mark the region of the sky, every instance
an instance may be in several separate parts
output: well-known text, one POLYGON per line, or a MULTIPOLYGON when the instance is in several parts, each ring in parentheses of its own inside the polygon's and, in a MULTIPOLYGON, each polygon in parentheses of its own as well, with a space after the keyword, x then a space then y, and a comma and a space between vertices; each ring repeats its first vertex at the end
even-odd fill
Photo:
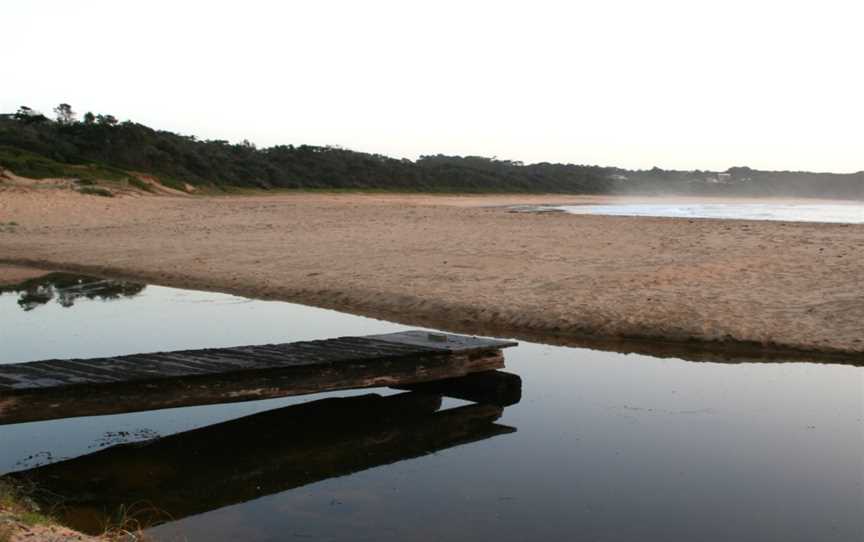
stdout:
POLYGON ((717 170, 746 165, 754 168, 847 172, 864 170, 864 33, 860 29, 864 8, 860 1, 689 0, 483 1, 192 1, 150 2, 7 0, 0 3, 1 66, 0 111, 11 112, 24 104, 49 114, 57 103, 69 102, 80 115, 90 110, 205 139, 250 140, 260 147, 281 144, 328 144, 411 159, 424 154, 480 155, 529 162, 564 162, 633 168, 702 169, 717 170))

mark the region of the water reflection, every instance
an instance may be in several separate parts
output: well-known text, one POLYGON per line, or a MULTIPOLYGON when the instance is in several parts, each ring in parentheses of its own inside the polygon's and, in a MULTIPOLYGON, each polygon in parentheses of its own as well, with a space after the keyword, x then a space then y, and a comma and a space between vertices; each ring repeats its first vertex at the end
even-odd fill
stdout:
MULTIPOLYGON (((118 501, 134 496, 145 508, 147 491, 186 492, 190 502, 218 492, 220 480, 204 473, 208 464, 226 480, 226 496, 235 491, 244 502, 212 499, 207 506, 222 506, 148 529, 153 540, 277 542, 288 539, 393 541, 413 540, 521 542, 525 540, 731 540, 747 542, 864 541, 864 369, 849 363, 728 363, 760 360, 737 354, 688 353, 671 344, 656 352, 637 345, 598 344, 592 349, 548 345, 549 338, 536 337, 541 344, 526 342, 506 351, 507 368, 525 380, 524 397, 491 424, 518 427, 518 432, 416 457, 404 452, 398 461, 327 478, 296 478, 301 485, 285 491, 265 484, 291 466, 268 463, 267 445, 272 461, 321 437, 321 460, 330 451, 360 461, 341 436, 354 430, 351 423, 326 422, 283 424, 277 413, 260 433, 268 440, 259 442, 254 431, 189 441, 209 444, 161 444, 150 437, 219 429, 206 427, 309 401, 306 396, 0 426, 0 474, 91 454, 120 441, 129 442, 123 455, 149 448, 158 452, 139 456, 141 468, 124 459, 129 494, 117 489, 118 501), (171 449, 190 447, 185 459, 161 463, 160 455, 172 457, 171 449), (252 460, 276 467, 259 481, 252 460), (210 489, 193 493, 198 484, 210 489)), ((0 363, 56 358, 112 356, 139 352, 258 344, 393 332, 407 329, 398 324, 287 303, 244 300, 234 296, 151 286, 126 304, 81 300, 71 312, 54 303, 32 312, 20 311, 13 296, 0 296, 0 363)), ((69 483, 69 489, 85 488, 85 472, 112 488, 98 472, 108 464, 93 455, 81 465, 80 485, 69 483)), ((327 396, 389 395, 397 392, 381 388, 327 396)), ((355 433, 355 443, 387 434, 383 422, 363 437, 355 433)), ((105 505, 96 487, 87 502, 100 513, 105 505)), ((393 422, 409 441, 412 424, 393 422)), ((458 390, 423 390, 423 394, 456 395, 458 390)), ((467 328, 455 331, 506 336, 499 333, 467 328)), ((374 427, 376 415, 366 416, 366 427, 374 427)), ((464 405, 445 398, 444 408, 464 405)), ((398 417, 401 407, 383 410, 398 417)), ((315 458, 294 456, 298 464, 315 458)), ((491 397, 473 399, 489 404, 491 397)))
POLYGON ((146 285, 129 281, 111 280, 66 273, 51 273, 11 286, 0 286, 0 294, 9 293, 17 293, 19 297, 17 304, 25 311, 30 311, 54 301, 64 308, 69 308, 74 306, 77 300, 84 298, 92 300, 96 299, 107 301, 133 297, 139 294, 145 289, 146 285))
MULTIPOLYGON (((442 410, 442 396, 420 392, 407 392, 386 397, 375 394, 346 398, 329 398, 277 409, 143 443, 118 445, 92 454, 14 474, 11 479, 39 489, 33 496, 66 524, 89 534, 100 534, 119 514, 129 514, 140 524, 149 526, 176 520, 328 479, 517 431, 511 427, 494 423, 502 416, 503 406, 473 404, 442 410)), ((505 380, 515 387, 504 394, 518 394, 519 378, 505 380)))

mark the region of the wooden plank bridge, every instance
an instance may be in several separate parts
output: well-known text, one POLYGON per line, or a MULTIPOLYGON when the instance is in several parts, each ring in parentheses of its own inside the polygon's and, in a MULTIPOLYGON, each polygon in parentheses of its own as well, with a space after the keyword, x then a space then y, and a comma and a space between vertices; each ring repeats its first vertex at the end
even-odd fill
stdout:
POLYGON ((417 384, 457 378, 470 374, 504 368, 503 348, 514 346, 515 342, 419 331, 408 331, 389 334, 265 345, 150 353, 91 359, 52 360, 0 365, 0 425, 79 416, 100 415, 197 405, 244 401, 345 389, 387 386, 407 388, 417 384))

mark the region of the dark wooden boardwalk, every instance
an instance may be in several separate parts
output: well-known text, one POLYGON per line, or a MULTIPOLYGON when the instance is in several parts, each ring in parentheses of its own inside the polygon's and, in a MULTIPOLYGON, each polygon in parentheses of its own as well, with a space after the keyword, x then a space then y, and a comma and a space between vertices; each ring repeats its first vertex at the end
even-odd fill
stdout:
POLYGON ((70 417, 251 400, 345 389, 381 386, 399 386, 459 377, 472 373, 503 368, 502 348, 513 346, 512 342, 445 334, 408 331, 389 334, 278 344, 140 354, 104 358, 55 360, 0 365, 0 424, 70 417))

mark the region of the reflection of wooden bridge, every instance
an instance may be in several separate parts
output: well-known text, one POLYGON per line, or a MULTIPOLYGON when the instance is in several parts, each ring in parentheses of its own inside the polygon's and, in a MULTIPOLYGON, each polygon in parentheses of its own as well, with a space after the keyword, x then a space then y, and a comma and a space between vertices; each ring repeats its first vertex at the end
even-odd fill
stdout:
MULTIPOLYGON (((45 510, 53 510, 57 518, 66 525, 91 534, 101 534, 118 511, 124 510, 139 523, 148 527, 332 478, 511 433, 517 429, 496 423, 504 408, 487 404, 471 404, 443 410, 441 396, 415 391, 384 397, 377 395, 324 399, 286 407, 141 443, 119 445, 81 457, 9 475, 10 479, 39 489, 33 496, 45 510)), ((509 389, 508 395, 518 394, 520 379, 513 374, 496 380, 509 389)))
POLYGON ((502 349, 516 344, 511 342, 444 334, 408 331, 390 334, 268 345, 141 354, 93 359, 54 360, 0 365, 0 424, 17 423, 80 416, 98 415, 252 400, 336 390, 385 386, 404 387, 420 383, 452 379, 474 373, 504 368, 502 349))

